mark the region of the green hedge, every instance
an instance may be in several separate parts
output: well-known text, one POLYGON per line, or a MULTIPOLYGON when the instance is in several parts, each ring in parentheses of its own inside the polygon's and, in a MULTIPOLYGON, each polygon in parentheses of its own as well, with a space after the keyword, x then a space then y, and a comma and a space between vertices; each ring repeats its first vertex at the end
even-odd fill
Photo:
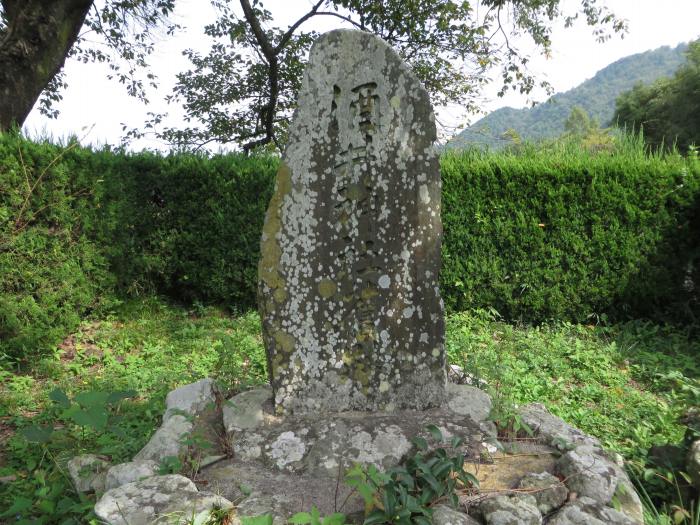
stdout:
POLYGON ((97 205, 93 188, 94 175, 92 152, 72 145, 64 148, 48 144, 32 144, 13 135, 0 136, 0 363, 22 359, 28 360, 51 352, 68 331, 76 327, 82 314, 97 305, 104 291, 110 289, 112 279, 103 250, 85 234, 90 224, 82 218, 97 205))
MULTIPOLYGON (((30 142, 12 134, 0 135, 0 355, 13 360, 49 352, 82 315, 110 298, 111 290, 128 294, 159 292, 186 302, 221 303, 233 308, 247 308, 255 305, 256 269, 263 218, 278 161, 275 157, 245 157, 233 154, 213 156, 117 152, 30 142)), ((591 154, 569 147, 495 154, 472 152, 442 156, 444 230, 442 288, 448 310, 493 307, 506 318, 538 322, 550 318, 584 321, 592 316, 636 317, 658 315, 693 316, 696 294, 687 284, 700 281, 694 266, 700 247, 697 199, 700 182, 700 161, 674 156, 646 155, 640 145, 626 145, 614 154, 591 154)))
POLYGON ((101 152, 96 155, 103 180, 95 222, 98 226, 95 237, 104 248, 117 278, 119 289, 131 294, 156 291, 190 303, 197 301, 249 308, 255 306, 257 261, 264 214, 273 189, 274 174, 279 160, 272 157, 249 158, 232 154, 211 157, 183 154, 164 157, 150 153, 130 155, 101 152))
POLYGON ((548 151, 529 149, 518 154, 471 152, 442 156, 444 242, 443 249, 442 289, 449 310, 492 307, 507 319, 541 321, 549 318, 581 321, 607 314, 619 318, 660 315, 685 316, 694 306, 694 295, 686 283, 700 247, 697 206, 700 177, 700 162, 675 156, 647 155, 634 143, 612 154, 592 155, 577 148, 563 147, 548 151))

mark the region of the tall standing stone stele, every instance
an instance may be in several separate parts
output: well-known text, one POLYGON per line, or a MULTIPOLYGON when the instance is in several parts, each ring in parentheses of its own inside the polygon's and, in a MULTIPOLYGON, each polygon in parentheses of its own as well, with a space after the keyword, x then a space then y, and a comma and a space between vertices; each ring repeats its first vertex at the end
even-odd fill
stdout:
POLYGON ((433 147, 437 134, 428 94, 407 65, 382 39, 360 31, 336 30, 321 36, 312 48, 290 130, 289 139, 265 219, 259 267, 259 305, 275 406, 279 413, 308 413, 320 411, 425 409, 442 403, 445 391, 444 318, 438 283, 442 229, 440 220, 441 190, 438 159, 433 147))

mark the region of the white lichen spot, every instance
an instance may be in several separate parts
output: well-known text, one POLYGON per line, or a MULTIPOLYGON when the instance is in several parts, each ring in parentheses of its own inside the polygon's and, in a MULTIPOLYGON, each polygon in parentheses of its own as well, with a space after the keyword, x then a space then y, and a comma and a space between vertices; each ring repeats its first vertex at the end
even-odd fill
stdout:
POLYGON ((389 389, 389 383, 386 381, 382 381, 379 386, 379 392, 383 393, 388 391, 389 389))
POLYGON ((378 279, 378 284, 381 288, 386 289, 390 286, 391 282, 391 278, 387 275, 383 275, 378 279))
POLYGON ((427 185, 423 184, 419 186, 419 195, 420 199, 423 204, 427 204, 431 201, 427 185))
POLYGON ((404 308, 402 313, 403 317, 407 319, 412 317, 415 309, 413 308, 415 307, 407 307, 405 308, 404 308))
POLYGON ((277 439, 272 443, 270 454, 278 467, 283 468, 288 464, 302 460, 306 449, 305 443, 291 431, 286 431, 279 435, 277 439))

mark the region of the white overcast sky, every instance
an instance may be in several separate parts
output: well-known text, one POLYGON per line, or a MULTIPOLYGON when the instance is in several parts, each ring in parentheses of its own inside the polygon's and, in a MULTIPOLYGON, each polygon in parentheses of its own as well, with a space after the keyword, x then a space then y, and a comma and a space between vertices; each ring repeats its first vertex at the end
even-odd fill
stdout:
MULTIPOLYGON (((190 62, 180 54, 185 48, 194 48, 206 53, 210 43, 202 36, 202 27, 214 19, 216 13, 206 0, 178 0, 175 19, 187 29, 159 42, 150 63, 160 82, 159 90, 150 94, 151 105, 147 106, 128 96, 122 86, 106 78, 106 66, 68 62, 65 67, 68 86, 58 107, 61 113, 58 119, 47 119, 35 109, 25 123, 25 130, 32 136, 52 136, 57 139, 74 134, 91 144, 119 144, 122 134, 122 122, 130 128, 140 127, 145 120, 147 111, 168 111, 176 123, 181 118, 177 106, 166 104, 163 99, 170 92, 175 80, 174 75, 188 68, 190 62)), ((606 5, 629 23, 629 31, 622 40, 618 35, 602 44, 596 42, 589 27, 582 23, 571 28, 555 27, 553 37, 553 53, 549 58, 536 54, 534 49, 521 43, 520 47, 531 55, 531 69, 539 78, 548 80, 557 92, 573 88, 609 64, 625 56, 666 45, 672 46, 700 38, 700 0, 607 0, 606 5)), ((263 4, 281 24, 288 24, 307 11, 310 0, 265 0, 263 4)), ((534 97, 511 94, 504 98, 495 97, 499 86, 496 82, 485 91, 483 110, 491 111, 504 106, 525 107, 534 97)), ((452 125, 457 124, 457 113, 449 108, 437 108, 438 118, 452 125)), ((167 147, 155 140, 142 140, 132 145, 134 149, 163 149, 167 147)), ((320 31, 335 28, 335 19, 326 16, 322 26, 312 20, 311 27, 320 31)), ((572 10, 581 0, 564 0, 564 4, 572 10)), ((535 92, 534 99, 542 102, 547 96, 541 92, 535 92)), ((473 115, 470 120, 475 121, 481 115, 473 115)))

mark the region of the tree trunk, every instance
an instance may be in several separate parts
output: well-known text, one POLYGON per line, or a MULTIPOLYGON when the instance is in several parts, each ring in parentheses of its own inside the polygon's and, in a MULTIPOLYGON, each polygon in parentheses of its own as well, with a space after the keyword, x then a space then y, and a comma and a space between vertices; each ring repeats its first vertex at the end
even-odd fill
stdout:
POLYGON ((21 126, 24 122, 41 93, 50 81, 60 70, 71 47, 77 38, 93 0, 1 0, 8 26, 0 31, 0 131, 5 131, 13 125, 21 126))

